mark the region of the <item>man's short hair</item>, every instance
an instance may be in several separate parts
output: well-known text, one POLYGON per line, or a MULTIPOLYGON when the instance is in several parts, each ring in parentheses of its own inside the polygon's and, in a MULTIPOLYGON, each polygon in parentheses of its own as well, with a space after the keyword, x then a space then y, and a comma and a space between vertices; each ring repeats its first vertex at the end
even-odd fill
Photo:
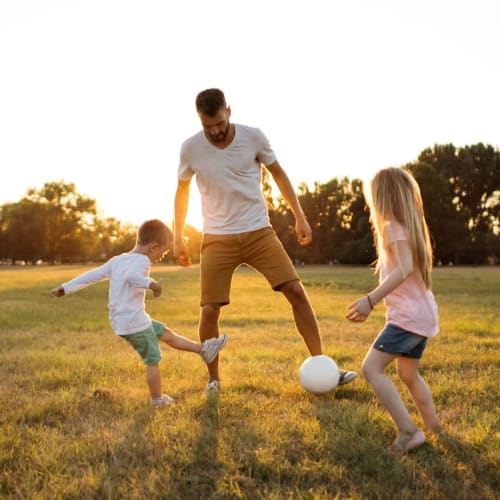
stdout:
POLYGON ((141 245, 146 245, 151 243, 170 244, 173 239, 172 233, 168 226, 158 219, 151 219, 142 223, 138 230, 137 237, 137 243, 141 245))
POLYGON ((219 89, 215 88, 210 88, 212 89, 207 89, 199 93, 196 98, 196 106, 197 112, 207 116, 215 116, 220 109, 226 109, 227 107, 225 97, 223 92, 219 89))

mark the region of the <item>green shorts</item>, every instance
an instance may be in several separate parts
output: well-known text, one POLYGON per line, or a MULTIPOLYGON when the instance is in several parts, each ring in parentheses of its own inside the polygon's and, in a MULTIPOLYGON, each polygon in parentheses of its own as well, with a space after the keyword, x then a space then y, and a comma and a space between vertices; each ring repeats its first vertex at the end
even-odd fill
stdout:
POLYGON ((262 273, 274 290, 279 290, 280 286, 291 281, 300 279, 289 257, 274 230, 270 226, 262 229, 245 233, 225 235, 204 234, 202 243, 201 258, 201 306, 208 304, 216 304, 225 305, 230 303, 230 287, 233 273, 240 265, 245 264, 262 273))
POLYGON ((127 335, 122 335, 122 337, 130 343, 139 354, 146 365, 153 365, 158 363, 161 359, 161 355, 158 340, 163 334, 165 328, 164 324, 156 320, 152 320, 150 327, 143 331, 127 335))

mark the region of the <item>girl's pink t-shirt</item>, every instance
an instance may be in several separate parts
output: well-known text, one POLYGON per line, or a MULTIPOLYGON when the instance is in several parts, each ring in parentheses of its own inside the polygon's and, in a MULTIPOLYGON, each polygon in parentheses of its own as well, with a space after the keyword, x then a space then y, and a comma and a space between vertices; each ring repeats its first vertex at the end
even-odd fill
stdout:
MULTIPOLYGON (((439 332, 438 319, 438 308, 434 297, 432 293, 417 276, 414 270, 398 287, 384 298, 384 303, 386 307, 386 318, 387 322, 416 334, 427 337, 434 337, 439 332)), ((380 282, 398 265, 397 260, 391 249, 391 244, 397 241, 409 240, 406 230, 397 222, 392 221, 385 226, 384 243, 384 251, 381 257, 380 282)))

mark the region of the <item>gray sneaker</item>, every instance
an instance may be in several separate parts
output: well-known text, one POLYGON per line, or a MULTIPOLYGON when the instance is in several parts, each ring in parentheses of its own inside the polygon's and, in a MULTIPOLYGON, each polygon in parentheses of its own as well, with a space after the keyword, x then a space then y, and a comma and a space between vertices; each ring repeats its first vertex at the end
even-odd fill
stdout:
POLYGON ((216 338, 206 339, 202 344, 200 355, 204 361, 208 364, 212 362, 215 358, 219 352, 225 345, 227 341, 227 334, 223 334, 216 338))
POLYGON ((205 392, 207 396, 212 394, 214 395, 219 393, 221 388, 221 384, 219 380, 209 380, 206 387, 205 392))
POLYGON ((175 404, 174 399, 170 396, 166 394, 164 394, 159 398, 150 398, 150 403, 152 408, 158 409, 159 408, 163 408, 171 406, 175 404))
POLYGON ((338 385, 340 385, 339 386, 348 384, 354 380, 357 376, 357 373, 353 371, 348 371, 340 369, 339 368, 340 377, 338 385))

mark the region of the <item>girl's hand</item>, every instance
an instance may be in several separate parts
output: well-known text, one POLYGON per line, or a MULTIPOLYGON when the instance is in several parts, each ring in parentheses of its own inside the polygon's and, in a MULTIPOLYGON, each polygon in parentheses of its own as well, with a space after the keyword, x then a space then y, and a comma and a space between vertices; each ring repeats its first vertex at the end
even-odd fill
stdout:
POLYGON ((371 312, 372 308, 367 297, 365 296, 352 303, 348 306, 349 312, 345 316, 345 318, 351 321, 356 322, 362 322, 366 320, 371 312))

